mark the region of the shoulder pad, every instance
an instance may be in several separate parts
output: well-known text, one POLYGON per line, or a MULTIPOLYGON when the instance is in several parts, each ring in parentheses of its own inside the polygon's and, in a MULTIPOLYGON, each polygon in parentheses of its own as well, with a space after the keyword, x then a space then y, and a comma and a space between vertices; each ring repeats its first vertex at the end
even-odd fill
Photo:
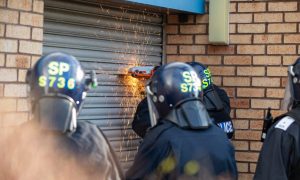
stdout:
POLYGON ((275 128, 281 129, 285 131, 286 131, 291 124, 295 121, 292 117, 286 116, 280 120, 279 121, 276 125, 275 128))

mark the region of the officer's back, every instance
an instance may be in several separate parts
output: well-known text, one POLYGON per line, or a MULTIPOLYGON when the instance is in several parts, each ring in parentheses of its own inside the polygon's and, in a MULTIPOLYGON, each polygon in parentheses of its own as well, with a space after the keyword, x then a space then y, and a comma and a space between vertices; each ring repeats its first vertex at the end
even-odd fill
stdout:
POLYGON ((258 161, 254 178, 256 180, 272 179, 273 180, 296 180, 300 179, 300 87, 299 83, 300 75, 300 58, 298 58, 293 65, 289 66, 288 71, 288 84, 286 87, 285 99, 287 103, 285 108, 288 109, 288 112, 275 118, 274 123, 271 127, 267 133, 258 161))

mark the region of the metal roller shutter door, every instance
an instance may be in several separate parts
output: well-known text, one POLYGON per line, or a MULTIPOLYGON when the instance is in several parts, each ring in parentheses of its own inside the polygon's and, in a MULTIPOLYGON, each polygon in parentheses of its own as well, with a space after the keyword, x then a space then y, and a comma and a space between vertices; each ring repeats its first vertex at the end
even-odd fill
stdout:
POLYGON ((100 126, 109 139, 125 169, 131 164, 137 149, 140 140, 131 129, 130 123, 131 123, 136 106, 139 101, 140 96, 133 93, 133 86, 121 75, 126 73, 126 69, 135 65, 158 65, 162 63, 163 16, 160 14, 143 10, 123 8, 121 6, 105 4, 98 1, 62 0, 45 0, 45 10, 44 37, 43 54, 55 51, 62 51, 73 55, 79 59, 86 72, 90 72, 90 70, 96 70, 99 83, 97 88, 89 92, 82 110, 79 116, 79 120, 87 120, 100 126))

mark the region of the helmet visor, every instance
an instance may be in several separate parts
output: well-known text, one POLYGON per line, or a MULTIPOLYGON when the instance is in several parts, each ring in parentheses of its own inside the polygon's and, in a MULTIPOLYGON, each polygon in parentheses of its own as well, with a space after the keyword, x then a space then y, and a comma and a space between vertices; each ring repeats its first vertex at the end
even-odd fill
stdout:
POLYGON ((51 97, 44 97, 38 100, 37 104, 35 104, 35 115, 39 117, 34 117, 39 120, 40 124, 43 129, 65 132, 68 130, 72 130, 76 128, 76 110, 74 104, 74 103, 66 98, 59 98, 55 96, 51 97))
POLYGON ((211 89, 207 91, 204 94, 203 99, 207 110, 216 110, 218 111, 223 109, 224 108, 223 105, 222 101, 219 96, 216 92, 215 90, 211 89))
POLYGON ((150 120, 151 124, 151 127, 155 126, 157 124, 159 117, 158 111, 157 110, 154 104, 153 99, 155 100, 156 97, 152 95, 154 95, 152 91, 150 90, 150 86, 148 85, 146 86, 147 100, 149 111, 150 120))

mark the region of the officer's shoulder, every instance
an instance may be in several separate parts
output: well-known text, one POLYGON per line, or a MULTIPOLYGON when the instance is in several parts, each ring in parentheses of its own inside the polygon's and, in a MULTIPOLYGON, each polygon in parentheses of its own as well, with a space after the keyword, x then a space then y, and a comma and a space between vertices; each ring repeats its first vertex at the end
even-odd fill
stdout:
POLYGON ((289 116, 285 116, 276 123, 275 123, 274 127, 275 129, 279 129, 285 131, 294 124, 295 124, 295 119, 289 116))

